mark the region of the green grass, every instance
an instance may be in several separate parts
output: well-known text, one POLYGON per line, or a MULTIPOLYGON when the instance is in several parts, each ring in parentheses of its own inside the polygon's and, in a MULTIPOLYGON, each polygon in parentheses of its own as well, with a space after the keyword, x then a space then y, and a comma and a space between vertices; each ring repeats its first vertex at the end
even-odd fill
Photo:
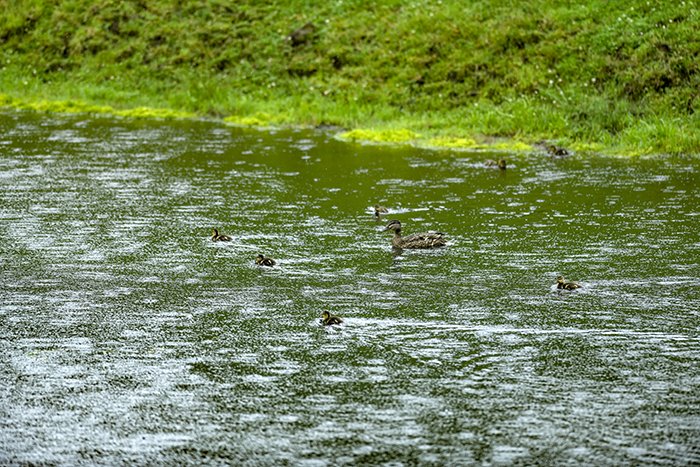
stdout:
MULTIPOLYGON (((700 154, 700 41, 696 40, 700 11, 693 1, 665 2, 595 0, 577 3, 545 0, 531 2, 436 0, 366 2, 355 0, 310 3, 303 1, 254 2, 200 1, 181 6, 169 1, 0 0, 0 90, 7 103, 37 108, 121 112, 141 108, 155 109, 156 116, 174 117, 192 115, 222 118, 236 125, 332 125, 347 128, 346 138, 411 144, 468 148, 498 145, 514 150, 526 150, 539 140, 550 140, 577 150, 623 154, 700 154), (310 21, 316 28, 302 44, 293 45, 287 35, 310 21)), ((148 117, 152 111, 131 111, 148 117)))

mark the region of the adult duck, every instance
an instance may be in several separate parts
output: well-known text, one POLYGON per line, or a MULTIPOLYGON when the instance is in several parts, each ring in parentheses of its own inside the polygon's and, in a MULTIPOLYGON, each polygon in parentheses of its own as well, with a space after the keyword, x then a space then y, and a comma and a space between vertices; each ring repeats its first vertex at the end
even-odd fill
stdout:
POLYGON ((391 220, 384 230, 386 231, 390 230, 394 232, 394 235, 392 239, 392 247, 399 249, 424 249, 444 246, 446 243, 445 234, 440 232, 428 232, 412 234, 405 237, 401 237, 402 224, 397 220, 391 220))

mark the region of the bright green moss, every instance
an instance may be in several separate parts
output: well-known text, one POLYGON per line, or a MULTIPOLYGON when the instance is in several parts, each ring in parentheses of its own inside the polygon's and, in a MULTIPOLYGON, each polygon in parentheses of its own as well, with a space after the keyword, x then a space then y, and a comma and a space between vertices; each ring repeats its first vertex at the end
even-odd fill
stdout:
POLYGON ((4 94, 0 94, 0 106, 11 107, 24 110, 31 110, 39 112, 72 113, 106 114, 138 119, 145 119, 156 118, 163 119, 190 118, 196 115, 192 113, 168 109, 160 109, 144 107, 139 107, 128 109, 116 109, 107 105, 96 105, 74 100, 30 100, 14 99, 4 94))
POLYGON ((491 148, 501 151, 512 152, 526 152, 531 151, 534 149, 531 145, 518 141, 513 140, 511 141, 501 141, 492 145, 491 148))
POLYGON ((280 119, 266 113, 256 113, 255 115, 249 116, 242 116, 234 115, 224 118, 224 121, 233 125, 251 127, 269 127, 278 124, 280 119))
POLYGON ((151 118, 168 119, 174 119, 191 118, 196 116, 194 113, 174 110, 170 109, 161 109, 145 107, 139 107, 131 109, 122 109, 118 110, 112 109, 106 113, 112 113, 119 116, 131 118, 138 118, 147 119, 151 118))
POLYGON ((479 147, 479 145, 474 139, 470 138, 444 137, 437 137, 426 140, 426 147, 444 148, 465 149, 473 149, 479 147))
POLYGON ((380 144, 385 143, 397 143, 404 144, 413 142, 419 138, 419 134, 405 129, 380 130, 364 129, 357 129, 345 132, 338 135, 339 138, 343 140, 376 143, 380 144))

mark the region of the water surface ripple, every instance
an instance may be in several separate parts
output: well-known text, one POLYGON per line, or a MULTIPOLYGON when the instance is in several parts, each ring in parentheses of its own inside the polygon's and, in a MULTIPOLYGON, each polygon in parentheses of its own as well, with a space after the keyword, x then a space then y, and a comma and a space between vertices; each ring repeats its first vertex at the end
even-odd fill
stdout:
POLYGON ((256 132, 204 122, 136 122, 99 118, 6 113, 0 115, 0 211, 2 295, 0 299, 0 464, 17 465, 513 465, 694 465, 700 463, 700 267, 700 162, 688 159, 550 159, 541 155, 511 156, 506 173, 483 167, 483 160, 497 156, 343 144, 318 131, 256 132), (447 232, 450 244, 441 250, 393 252, 383 227, 389 218, 401 219, 406 233, 432 229, 447 232), (322 328, 316 319, 326 308, 346 318, 341 328, 322 328), (584 285, 577 292, 559 293, 551 287, 559 273, 584 285), (230 243, 213 243, 208 239, 213 226, 234 237, 230 243), (259 252, 276 258, 275 268, 258 268, 253 261, 259 252), (392 213, 377 223, 371 205, 386 205, 392 213))

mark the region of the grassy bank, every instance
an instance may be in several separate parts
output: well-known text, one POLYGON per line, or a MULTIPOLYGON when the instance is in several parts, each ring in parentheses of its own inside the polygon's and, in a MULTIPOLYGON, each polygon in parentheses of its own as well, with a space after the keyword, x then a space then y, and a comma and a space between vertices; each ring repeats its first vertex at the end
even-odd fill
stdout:
POLYGON ((240 124, 265 125, 333 125, 348 129, 345 138, 457 147, 500 146, 519 150, 544 139, 575 149, 627 154, 700 153, 700 43, 697 39, 700 10, 693 2, 665 2, 593 0, 581 5, 551 0, 537 0, 514 6, 508 1, 381 1, 376 5, 350 0, 312 3, 291 0, 265 3, 210 0, 179 7, 168 1, 0 0, 0 61, 0 89, 5 105, 28 106, 55 101, 128 113, 127 109, 152 108, 167 113, 212 116, 240 124))

